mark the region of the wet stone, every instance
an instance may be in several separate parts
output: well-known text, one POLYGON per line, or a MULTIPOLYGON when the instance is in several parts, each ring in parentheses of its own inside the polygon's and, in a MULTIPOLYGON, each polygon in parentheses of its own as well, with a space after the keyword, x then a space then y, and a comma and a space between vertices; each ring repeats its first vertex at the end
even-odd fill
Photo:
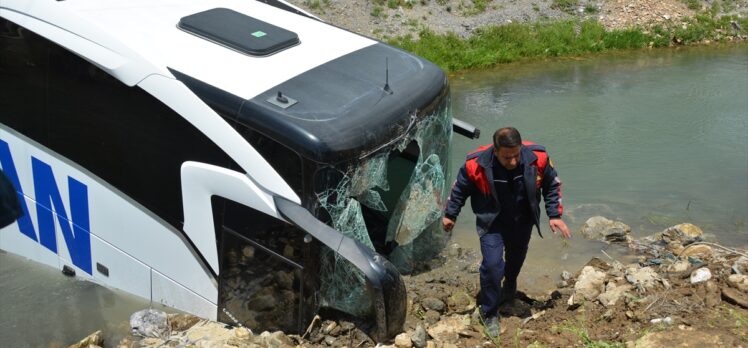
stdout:
POLYGON ((149 337, 163 337, 168 329, 167 316, 165 312, 151 309, 147 309, 133 313, 130 318, 130 326, 133 334, 138 336, 149 337))
POLYGON ((257 311, 264 311, 272 309, 276 307, 277 303, 273 295, 267 294, 269 295, 260 295, 255 297, 249 301, 248 306, 250 308, 257 311))
POLYGON ((421 305, 422 303, 423 307, 429 310, 435 310, 433 311, 443 312, 446 306, 444 302, 436 298, 430 297, 428 297, 421 300, 421 305))
POLYGON ((563 281, 567 281, 571 279, 572 276, 570 272, 564 270, 561 274, 561 278, 563 281))
POLYGON ((422 325, 418 325, 415 330, 412 336, 411 335, 411 340, 414 346, 418 348, 422 348, 426 346, 426 342, 427 336, 426 332, 422 325))
POLYGON ((424 315, 424 319, 428 324, 432 325, 438 322, 440 318, 440 314, 437 312, 433 310, 428 310, 424 315))

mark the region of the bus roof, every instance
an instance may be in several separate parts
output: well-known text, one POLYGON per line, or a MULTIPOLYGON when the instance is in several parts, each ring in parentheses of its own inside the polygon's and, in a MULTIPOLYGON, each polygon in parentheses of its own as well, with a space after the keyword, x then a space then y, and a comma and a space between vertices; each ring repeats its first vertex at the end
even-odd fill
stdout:
POLYGON ((20 25, 36 20, 52 26, 86 40, 98 49, 107 51, 112 58, 107 61, 99 61, 85 52, 76 51, 127 84, 133 85, 151 74, 171 75, 168 68, 177 70, 244 99, 251 99, 270 88, 319 65, 376 43, 370 39, 335 27, 310 17, 292 14, 286 10, 257 1, 245 0, 68 0, 62 1, 40 0, 3 0, 0 7, 6 17, 20 25), (300 44, 267 57, 252 57, 177 28, 181 18, 215 8, 226 8, 298 34, 300 44))

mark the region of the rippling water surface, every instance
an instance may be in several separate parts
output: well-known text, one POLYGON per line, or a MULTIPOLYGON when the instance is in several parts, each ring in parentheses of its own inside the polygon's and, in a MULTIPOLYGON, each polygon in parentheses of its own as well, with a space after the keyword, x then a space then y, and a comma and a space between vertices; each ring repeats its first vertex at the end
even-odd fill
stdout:
MULTIPOLYGON (((454 115, 481 128, 483 135, 479 141, 470 141, 463 137, 455 136, 452 157, 453 174, 464 160, 464 154, 483 143, 489 143, 494 129, 510 125, 518 128, 524 138, 545 145, 562 178, 566 221, 575 233, 590 216, 599 215, 625 222, 631 226, 635 236, 647 235, 681 222, 695 223, 727 245, 748 247, 748 45, 726 47, 705 47, 618 53, 585 58, 505 65, 490 71, 469 72, 451 77, 454 115)), ((547 223, 543 223, 546 238, 542 240, 535 235, 522 277, 525 288, 539 291, 555 283, 561 269, 575 270, 592 256, 606 257, 600 252, 606 245, 582 240, 577 235, 568 244, 549 233, 547 223)), ((454 238, 462 244, 478 248, 473 225, 475 219, 467 208, 460 218, 454 238)), ((625 250, 609 248, 608 253, 624 258, 625 250)))

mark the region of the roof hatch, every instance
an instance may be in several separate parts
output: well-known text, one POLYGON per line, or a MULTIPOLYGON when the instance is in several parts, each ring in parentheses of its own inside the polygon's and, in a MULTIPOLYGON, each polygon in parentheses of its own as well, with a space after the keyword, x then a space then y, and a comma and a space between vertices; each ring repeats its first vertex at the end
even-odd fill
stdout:
POLYGON ((298 34, 226 8, 215 8, 210 10, 204 11, 181 18, 178 27, 183 30, 195 35, 252 56, 268 56, 300 43, 298 34))

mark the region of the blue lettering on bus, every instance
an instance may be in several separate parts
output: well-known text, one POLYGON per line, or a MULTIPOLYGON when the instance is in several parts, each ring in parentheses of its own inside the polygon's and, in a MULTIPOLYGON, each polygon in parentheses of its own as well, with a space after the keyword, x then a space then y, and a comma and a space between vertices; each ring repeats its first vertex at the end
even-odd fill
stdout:
POLYGON ((50 165, 32 156, 31 160, 39 233, 38 238, 30 217, 24 194, 10 150, 7 142, 0 139, 0 165, 16 188, 24 214, 18 221, 20 232, 55 253, 58 253, 55 231, 55 217, 57 218, 64 240, 74 265, 92 275, 89 208, 87 186, 74 178, 68 176, 68 185, 70 208, 70 219, 65 207, 51 167, 50 165))

